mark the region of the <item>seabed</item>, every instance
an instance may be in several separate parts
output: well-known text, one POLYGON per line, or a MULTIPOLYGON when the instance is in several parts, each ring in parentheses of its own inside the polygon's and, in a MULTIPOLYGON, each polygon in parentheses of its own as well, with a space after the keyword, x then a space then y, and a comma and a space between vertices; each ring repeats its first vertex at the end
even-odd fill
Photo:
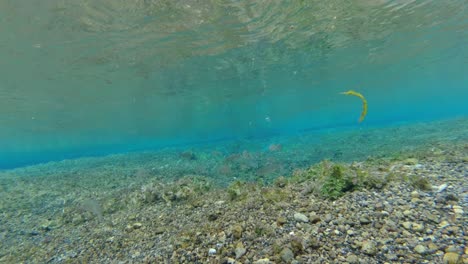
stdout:
POLYGON ((264 140, 227 142, 181 149, 176 148, 61 161, 10 170, 0 171, 0 263, 468 263, 468 207, 468 118, 453 120, 375 128, 312 132, 264 140))

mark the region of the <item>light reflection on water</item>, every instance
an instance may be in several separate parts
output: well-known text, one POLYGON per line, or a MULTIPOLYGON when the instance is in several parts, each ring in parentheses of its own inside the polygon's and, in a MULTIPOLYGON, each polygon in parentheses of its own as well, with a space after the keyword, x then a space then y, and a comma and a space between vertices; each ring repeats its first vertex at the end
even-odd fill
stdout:
POLYGON ((351 88, 361 90, 370 100, 369 123, 428 114, 427 105, 439 100, 441 82, 452 93, 441 99, 451 104, 446 115, 465 109, 456 102, 466 94, 466 48, 468 44, 466 30, 466 3, 462 1, 284 1, 276 0, 234 1, 70 0, 15 1, 0 1, 0 69, 3 73, 0 82, 0 146, 3 151, 51 150, 64 148, 182 138, 188 141, 217 137, 241 136, 314 127, 354 124, 356 107, 336 94, 351 88))

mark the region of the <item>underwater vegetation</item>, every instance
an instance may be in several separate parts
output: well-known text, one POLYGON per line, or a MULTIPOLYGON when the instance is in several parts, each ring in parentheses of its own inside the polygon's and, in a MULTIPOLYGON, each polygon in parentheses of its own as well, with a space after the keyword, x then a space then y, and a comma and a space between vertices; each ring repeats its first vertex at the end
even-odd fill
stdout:
POLYGON ((233 181, 226 189, 230 201, 244 201, 252 192, 261 191, 262 197, 266 200, 274 202, 284 201, 288 195, 284 192, 284 188, 290 184, 300 184, 304 185, 303 195, 307 195, 312 194, 330 200, 336 200, 349 192, 367 190, 378 190, 383 188, 388 185, 393 185, 399 183, 403 183, 417 190, 428 191, 433 188, 432 184, 428 178, 423 175, 409 173, 409 169, 418 166, 418 159, 404 155, 397 155, 387 160, 370 158, 364 162, 343 163, 331 161, 326 159, 305 169, 297 169, 287 176, 280 176, 276 178, 271 182, 265 182, 261 180, 254 182, 239 180, 233 181), (403 164, 402 167, 394 165, 395 162, 403 164))
POLYGON ((348 90, 350 91, 340 93, 346 95, 351 95, 359 97, 362 101, 363 102, 363 106, 360 118, 359 117, 359 122, 362 122, 367 114, 368 106, 367 101, 363 95, 362 94, 352 90, 348 90))
POLYGON ((308 187, 304 192, 315 194, 330 200, 336 200, 348 192, 367 189, 381 189, 387 185, 396 182, 403 182, 408 184, 414 188, 425 191, 430 190, 432 186, 429 180, 422 175, 409 175, 399 172, 397 173, 391 169, 389 164, 381 164, 377 170, 368 168, 361 163, 343 164, 333 162, 325 160, 304 170, 296 170, 290 180, 293 182, 300 182, 305 183, 308 187))

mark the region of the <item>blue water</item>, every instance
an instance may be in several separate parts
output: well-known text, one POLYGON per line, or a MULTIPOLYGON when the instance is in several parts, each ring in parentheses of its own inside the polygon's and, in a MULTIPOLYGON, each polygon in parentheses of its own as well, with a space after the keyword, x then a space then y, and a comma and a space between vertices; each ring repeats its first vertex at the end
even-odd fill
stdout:
POLYGON ((10 168, 55 160, 176 146, 240 140, 258 139, 290 135, 307 131, 383 128, 395 124, 466 117, 468 113, 468 16, 466 1, 326 1, 266 1, 202 1, 190 3, 183 1, 119 1, 45 0, 39 1, 5 0, 0 2, 0 131, 0 168, 10 168), (369 110, 364 122, 358 123, 362 102, 356 97, 339 95, 350 88, 362 93, 369 102, 369 110))

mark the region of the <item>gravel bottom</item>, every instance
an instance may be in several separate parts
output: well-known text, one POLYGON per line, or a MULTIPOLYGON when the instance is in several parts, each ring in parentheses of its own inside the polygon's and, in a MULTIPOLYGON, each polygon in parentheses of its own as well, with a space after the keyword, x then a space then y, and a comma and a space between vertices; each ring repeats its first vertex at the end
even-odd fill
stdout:
MULTIPOLYGON (((4 172, 0 187, 1 200, 0 207, 0 263, 468 263, 468 145, 466 141, 423 149, 395 157, 370 158, 357 162, 339 164, 344 167, 381 180, 376 184, 343 191, 343 195, 331 199, 324 196, 316 180, 307 176, 311 169, 299 169, 268 184, 249 181, 232 181, 228 187, 219 185, 215 179, 198 175, 187 175, 169 180, 150 173, 116 173, 114 166, 103 164, 80 171, 65 169, 58 176, 40 168, 42 177, 26 178, 4 172)), ((328 166, 326 161, 316 166, 328 166)))

